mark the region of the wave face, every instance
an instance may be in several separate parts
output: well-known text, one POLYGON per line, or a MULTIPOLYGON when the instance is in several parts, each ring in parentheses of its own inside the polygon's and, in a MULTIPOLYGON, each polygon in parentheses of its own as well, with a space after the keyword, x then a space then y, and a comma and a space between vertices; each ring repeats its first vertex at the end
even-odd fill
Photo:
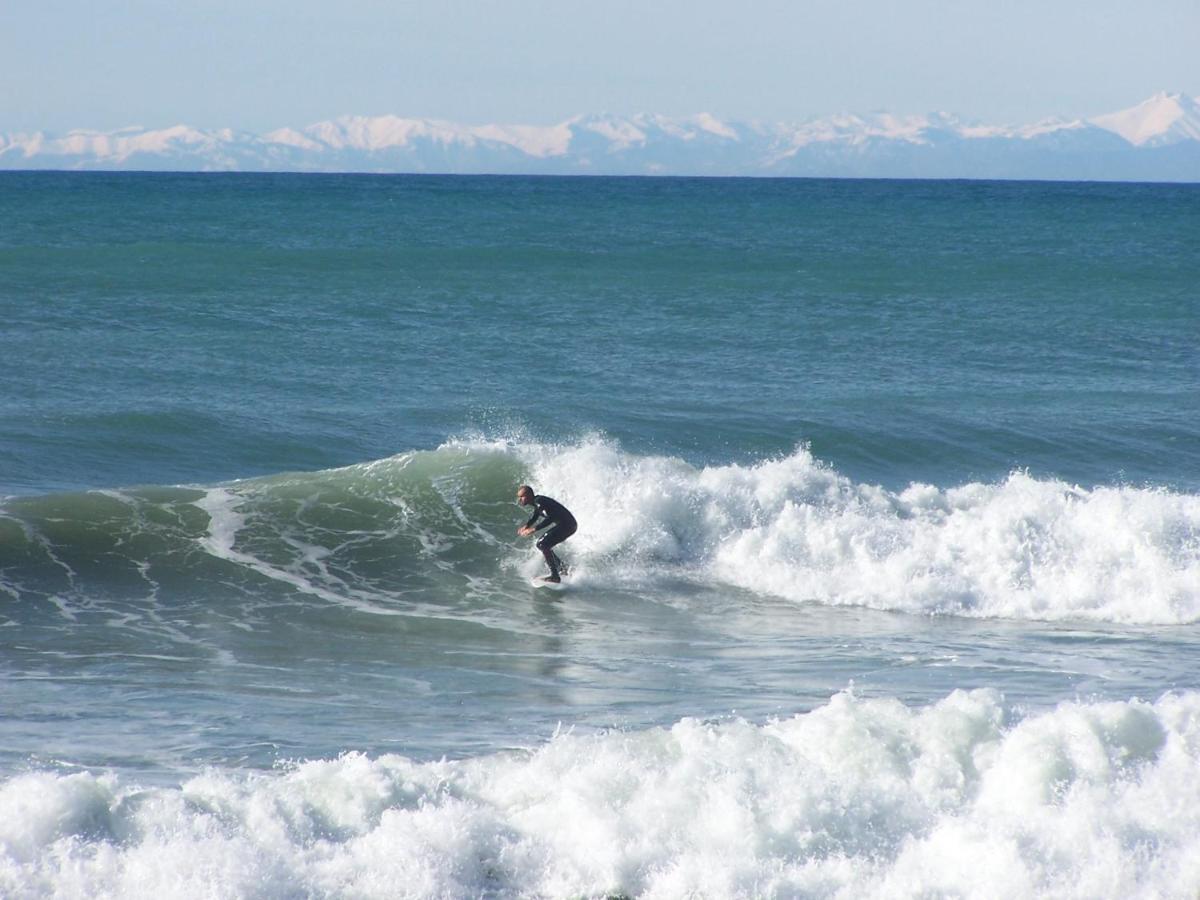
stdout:
POLYGON ((0 892, 12 898, 121 896, 126 898, 350 896, 361 897, 540 896, 748 897, 1047 896, 1070 898, 1193 897, 1200 879, 1200 694, 1167 695, 1156 702, 1069 703, 1023 719, 990 690, 954 693, 923 709, 841 693, 813 712, 759 725, 736 719, 717 723, 685 719, 670 727, 582 736, 561 732, 538 750, 420 764, 402 756, 351 754, 254 775, 211 770, 172 789, 143 789, 112 776, 39 772, 17 775, 0 784, 0 892))
POLYGON ((153 598, 157 603, 235 595, 252 615, 266 615, 282 597, 388 614, 429 606, 443 611, 509 590, 540 566, 513 532, 523 513, 512 501, 515 486, 526 480, 571 506, 582 526, 567 548, 580 585, 652 591, 665 580, 680 579, 794 601, 939 615, 1171 625, 1200 621, 1200 499, 1196 495, 1125 486, 1086 489, 1017 472, 996 484, 971 483, 947 490, 917 483, 897 492, 851 481, 804 450, 756 464, 697 467, 675 457, 637 456, 598 436, 567 445, 466 439, 349 468, 241 481, 209 488, 156 488, 9 499, 0 522, 7 560, 0 585, 12 598, 51 600, 59 613, 79 614, 111 597, 153 598))

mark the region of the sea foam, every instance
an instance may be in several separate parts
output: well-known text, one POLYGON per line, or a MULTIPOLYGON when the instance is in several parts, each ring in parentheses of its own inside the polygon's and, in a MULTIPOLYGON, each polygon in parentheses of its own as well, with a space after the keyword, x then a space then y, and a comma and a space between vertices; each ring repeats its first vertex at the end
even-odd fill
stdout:
POLYGON ((691 897, 1195 897, 1200 874, 1200 693, 1167 695, 1154 702, 1068 703, 1024 718, 993 691, 956 692, 925 708, 841 693, 814 711, 763 724, 685 719, 668 728, 582 735, 562 731, 540 748, 463 760, 418 763, 397 754, 373 758, 354 753, 259 774, 210 771, 173 788, 143 789, 111 775, 26 773, 0 785, 0 893, 7 897, 298 897, 600 896, 691 897))
POLYGON ((997 484, 971 483, 949 489, 915 483, 900 491, 854 482, 800 448, 788 456, 755 464, 696 467, 676 458, 632 455, 604 440, 589 440, 570 447, 519 446, 540 488, 565 500, 582 523, 573 545, 603 564, 648 573, 664 566, 685 569, 712 580, 795 600, 930 614, 1051 620, 1080 619, 1125 623, 1174 624, 1200 621, 1200 496, 1127 486, 1085 488, 1016 471, 997 484))

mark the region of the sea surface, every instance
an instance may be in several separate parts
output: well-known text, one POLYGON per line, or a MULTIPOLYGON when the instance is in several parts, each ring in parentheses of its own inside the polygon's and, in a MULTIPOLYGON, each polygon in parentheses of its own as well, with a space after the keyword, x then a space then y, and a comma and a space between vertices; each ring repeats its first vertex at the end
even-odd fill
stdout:
POLYGON ((290 175, 0 173, 0 895, 6 898, 919 897, 1193 898, 1200 892, 1200 185, 290 175), (513 497, 522 482, 567 504, 581 528, 561 549, 573 572, 561 590, 532 586, 544 563, 516 529, 526 516, 513 497))

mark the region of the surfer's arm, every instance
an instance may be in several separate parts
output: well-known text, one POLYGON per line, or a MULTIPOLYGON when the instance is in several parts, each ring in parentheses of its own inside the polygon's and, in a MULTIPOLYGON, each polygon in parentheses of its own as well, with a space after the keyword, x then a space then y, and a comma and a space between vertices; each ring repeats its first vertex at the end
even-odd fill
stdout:
POLYGON ((560 515, 553 502, 546 498, 538 498, 534 512, 525 525, 533 531, 538 531, 555 524, 559 521, 560 515), (542 517, 542 521, 538 522, 539 517, 542 517))
POLYGON ((558 502, 550 498, 540 497, 534 517, 529 520, 534 531, 538 531, 565 521, 570 521, 570 513, 558 502), (537 515, 541 515, 545 517, 540 523, 532 525, 537 515))
POLYGON ((539 512, 544 517, 542 521, 532 526, 532 530, 536 532, 559 523, 561 517, 553 513, 548 509, 540 509, 539 512))
POLYGON ((523 526, 518 530, 519 534, 526 535, 531 534, 551 523, 551 521, 548 517, 540 524, 535 524, 539 518, 546 515, 545 511, 539 506, 536 506, 533 513, 523 526))

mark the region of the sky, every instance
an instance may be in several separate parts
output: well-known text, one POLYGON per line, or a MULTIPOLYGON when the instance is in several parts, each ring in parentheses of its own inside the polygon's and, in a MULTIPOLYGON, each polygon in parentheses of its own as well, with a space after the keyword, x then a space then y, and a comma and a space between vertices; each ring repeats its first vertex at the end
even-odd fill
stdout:
POLYGON ((677 116, 707 111, 723 119, 794 122, 839 112, 923 113, 945 111, 992 124, 1023 124, 1050 116, 1089 116, 1127 108, 1162 90, 1200 96, 1200 0, 666 0, 329 0, 1 0, 0 5, 0 133, 188 125, 262 132, 354 114, 438 118, 464 123, 554 124, 576 114, 649 112, 677 116))

